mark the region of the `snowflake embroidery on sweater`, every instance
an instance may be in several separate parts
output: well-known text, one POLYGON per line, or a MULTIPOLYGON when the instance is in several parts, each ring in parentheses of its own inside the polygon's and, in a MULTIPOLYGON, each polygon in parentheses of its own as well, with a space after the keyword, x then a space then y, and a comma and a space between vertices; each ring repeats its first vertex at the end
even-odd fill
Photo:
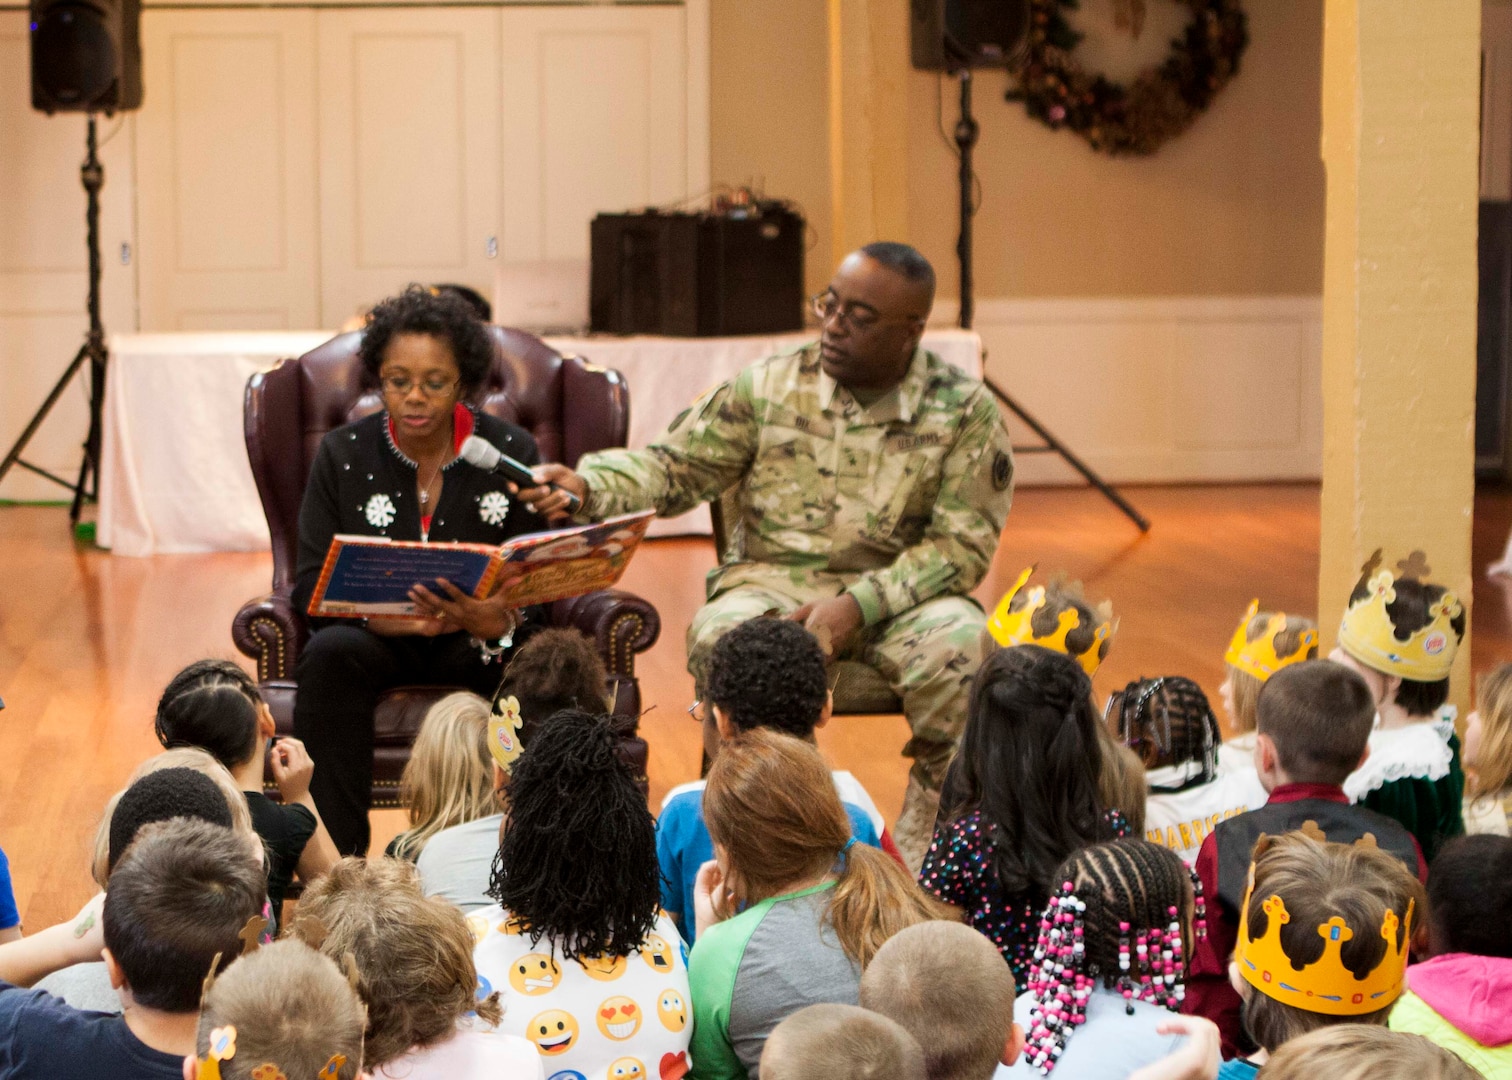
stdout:
POLYGON ((491 491, 482 496, 479 503, 479 511, 481 519, 487 524, 495 526, 501 525, 504 521, 510 508, 510 501, 504 493, 499 491, 491 491))
POLYGON ((377 493, 370 497, 365 506, 364 513, 366 520, 373 526, 379 528, 387 528, 394 520, 396 516, 396 511, 393 503, 387 494, 377 493))

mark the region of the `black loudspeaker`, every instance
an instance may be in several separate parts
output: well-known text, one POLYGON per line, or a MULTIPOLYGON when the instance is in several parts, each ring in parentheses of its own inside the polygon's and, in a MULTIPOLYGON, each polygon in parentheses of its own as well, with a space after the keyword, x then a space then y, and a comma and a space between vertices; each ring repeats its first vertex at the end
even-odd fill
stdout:
POLYGON ((140 31, 141 0, 30 0, 30 34, 32 107, 43 112, 114 112, 138 109, 142 102, 140 31))
POLYGON ((911 52, 913 65, 916 69, 935 71, 954 71, 969 67, 1004 66, 1020 44, 1028 31, 1030 14, 1028 0, 911 0, 911 52))
POLYGON ((785 332, 803 329, 804 219, 781 203, 766 203, 715 214, 671 214, 654 212, 598 215, 591 224, 590 327, 594 332, 655 334, 675 336, 726 336, 785 332))

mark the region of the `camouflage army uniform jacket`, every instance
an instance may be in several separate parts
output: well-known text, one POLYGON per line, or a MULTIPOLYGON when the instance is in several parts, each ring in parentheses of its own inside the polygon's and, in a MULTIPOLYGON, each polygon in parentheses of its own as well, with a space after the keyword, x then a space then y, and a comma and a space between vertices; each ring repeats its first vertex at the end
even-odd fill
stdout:
POLYGON ((940 594, 966 594, 978 584, 989 566, 1011 503, 1013 468, 1009 438, 986 387, 921 348, 898 386, 865 408, 821 369, 818 343, 752 364, 733 379, 705 393, 677 418, 657 442, 641 451, 615 450, 586 455, 577 467, 590 489, 583 516, 597 518, 652 507, 665 517, 681 514, 734 488, 737 517, 729 522, 729 548, 707 582, 710 599, 740 585, 757 584, 802 598, 851 591, 869 624, 888 619, 940 594))

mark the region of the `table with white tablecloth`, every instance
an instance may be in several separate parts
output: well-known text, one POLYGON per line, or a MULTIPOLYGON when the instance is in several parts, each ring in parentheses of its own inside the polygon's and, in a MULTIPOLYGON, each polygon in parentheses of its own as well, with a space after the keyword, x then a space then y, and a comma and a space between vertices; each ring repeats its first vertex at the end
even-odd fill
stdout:
MULTIPOLYGON (((242 415, 244 387, 252 374, 273 367, 280 359, 299 356, 334 336, 326 331, 127 334, 113 335, 106 401, 98 531, 99 544, 124 555, 267 550, 268 530, 246 456, 242 415)), ((631 407, 630 447, 647 446, 699 392, 729 378, 751 362, 813 340, 813 333, 729 338, 597 337, 548 337, 553 348, 619 371, 629 384, 631 407)), ((932 330, 925 334, 924 346, 976 378, 982 367, 980 339, 968 330, 932 330)), ((708 534, 708 510, 701 508, 686 516, 654 523, 651 535, 708 534)))

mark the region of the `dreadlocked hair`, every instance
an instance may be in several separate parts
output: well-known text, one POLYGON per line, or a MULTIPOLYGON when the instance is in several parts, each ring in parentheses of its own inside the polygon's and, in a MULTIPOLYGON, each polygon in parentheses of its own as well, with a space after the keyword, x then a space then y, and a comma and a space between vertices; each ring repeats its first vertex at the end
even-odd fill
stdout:
POLYGON ((579 710, 563 710, 543 721, 514 767, 510 788, 510 812, 492 868, 488 895, 502 905, 534 944, 545 936, 565 959, 625 956, 641 947, 655 923, 660 903, 660 877, 653 820, 631 770, 616 756, 610 717, 579 710))
POLYGON ((1087 1002, 1097 985, 1120 991, 1132 1016, 1136 999, 1177 1012, 1185 996, 1184 971, 1191 938, 1205 936, 1205 910, 1199 886, 1176 853, 1144 840, 1130 838, 1090 846, 1073 854, 1056 870, 1063 883, 1043 914, 1028 980, 1032 998, 1026 1054, 1029 1064, 1046 1076, 1054 1069, 1076 1027, 1084 1022, 1087 1002))
POLYGON ((188 747, 203 749, 229 770, 247 762, 255 751, 258 720, 263 701, 256 683, 234 662, 217 659, 206 659, 192 663, 172 678, 160 697, 154 720, 154 727, 158 740, 165 749, 188 747))
POLYGON ((1136 680, 1109 697, 1104 718, 1123 743, 1136 753, 1147 769, 1186 765, 1185 775, 1171 785, 1151 786, 1152 791, 1175 792, 1212 781, 1217 773, 1217 747, 1222 741, 1217 719, 1203 691, 1195 682, 1178 676, 1136 680))
POLYGON ((1054 868, 1073 851, 1112 836, 1099 791, 1105 765, 1089 678, 1073 658, 1043 647, 1025 644, 995 651, 983 662, 971 686, 967 721, 960 749, 947 774, 940 803, 943 820, 958 820, 980 810, 987 836, 993 843, 992 868, 1006 894, 1019 894, 1032 889, 1048 894, 1059 881, 1054 868))

